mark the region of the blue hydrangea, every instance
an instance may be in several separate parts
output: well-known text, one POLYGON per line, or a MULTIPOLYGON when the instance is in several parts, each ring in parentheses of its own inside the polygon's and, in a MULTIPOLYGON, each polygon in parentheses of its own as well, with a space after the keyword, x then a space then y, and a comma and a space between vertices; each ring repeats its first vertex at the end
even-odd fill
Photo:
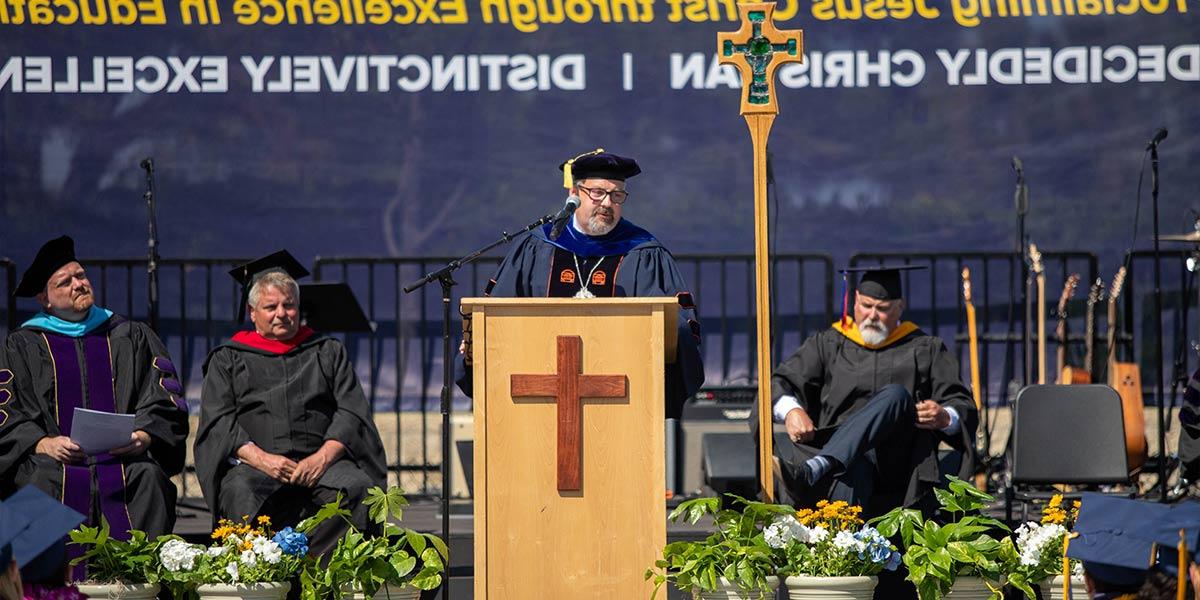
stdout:
POLYGON ((874 527, 867 526, 855 534, 855 538, 862 543, 862 548, 857 555, 860 560, 868 560, 873 563, 882 565, 889 571, 895 570, 899 566, 901 555, 891 547, 887 539, 882 536, 874 527))
POLYGON ((295 556, 301 556, 306 555, 309 549, 307 536, 305 534, 295 530, 290 526, 278 532, 273 538, 273 541, 278 544, 284 553, 295 556))

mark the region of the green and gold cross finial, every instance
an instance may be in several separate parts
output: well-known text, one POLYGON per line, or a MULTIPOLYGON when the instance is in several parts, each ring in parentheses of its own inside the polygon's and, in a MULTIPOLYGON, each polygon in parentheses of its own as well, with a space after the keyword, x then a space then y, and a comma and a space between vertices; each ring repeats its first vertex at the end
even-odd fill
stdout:
POLYGON ((781 64, 802 61, 803 45, 803 32, 799 30, 789 31, 777 30, 772 19, 775 3, 771 2, 738 3, 741 22, 739 31, 718 33, 718 55, 720 64, 735 64, 741 75, 743 92, 741 114, 779 113, 774 91, 774 72, 781 64))
POLYGON ((755 234, 758 403, 759 409, 759 468, 762 497, 769 502, 775 496, 773 491, 771 372, 773 366, 770 343, 770 295, 766 167, 766 148, 770 130, 778 111, 774 82, 775 71, 781 64, 802 61, 803 45, 803 31, 780 31, 775 28, 772 18, 775 2, 738 3, 742 24, 737 32, 717 34, 717 50, 720 64, 734 64, 740 71, 742 83, 741 113, 749 126, 753 151, 755 234))

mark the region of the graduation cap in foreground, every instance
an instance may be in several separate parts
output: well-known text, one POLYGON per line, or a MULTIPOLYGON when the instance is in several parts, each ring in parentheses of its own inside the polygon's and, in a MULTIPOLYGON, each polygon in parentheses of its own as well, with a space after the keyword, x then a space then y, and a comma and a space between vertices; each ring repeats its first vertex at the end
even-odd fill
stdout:
POLYGON ((634 159, 620 156, 606 152, 602 148, 598 148, 594 151, 582 154, 566 161, 559 165, 559 169, 564 172, 564 187, 571 188, 575 180, 595 178, 624 181, 641 173, 641 169, 634 159))
POLYGON ((39 249, 34 259, 23 275, 18 286, 13 290, 13 295, 19 297, 33 297, 40 293, 44 290, 49 279, 57 270, 68 263, 77 261, 75 254, 74 242, 71 237, 64 235, 47 242, 39 249))
POLYGON ((21 570, 22 578, 32 582, 39 582, 49 578, 64 565, 66 559, 64 538, 68 533, 85 520, 84 516, 47 495, 33 486, 26 486, 0 505, 0 547, 6 542, 11 545, 11 555, 21 570))
POLYGON ((1075 537, 1069 541, 1066 553, 1068 557, 1081 560, 1086 573, 1094 579, 1120 588, 1135 588, 1144 581, 1146 572, 1154 562, 1154 534, 1158 523, 1166 518, 1169 506, 1085 492, 1074 528, 1075 537))
POLYGON ((238 266, 229 271, 230 276, 242 287, 241 297, 237 317, 239 323, 244 322, 249 291, 258 277, 272 271, 281 271, 298 280, 309 275, 309 271, 286 250, 280 250, 238 266))
POLYGON ((313 283, 300 286, 300 309, 306 325, 320 332, 362 332, 369 333, 375 331, 375 324, 371 322, 362 309, 349 285, 344 283, 313 283))
POLYGON ((1196 562, 1197 553, 1200 548, 1200 501, 1184 501, 1170 507, 1165 518, 1154 524, 1154 540, 1157 545, 1158 569, 1169 574, 1178 575, 1177 586, 1182 589, 1188 576, 1188 567, 1190 562, 1196 562))

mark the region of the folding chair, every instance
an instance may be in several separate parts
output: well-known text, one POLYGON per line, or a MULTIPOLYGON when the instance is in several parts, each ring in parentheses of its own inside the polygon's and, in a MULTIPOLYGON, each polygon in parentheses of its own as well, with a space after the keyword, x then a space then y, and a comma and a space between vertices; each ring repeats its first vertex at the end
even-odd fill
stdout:
POLYGON ((1005 493, 1005 518, 1011 523, 1013 502, 1022 501, 1023 515, 1029 501, 1050 498, 1055 492, 1020 491, 1017 486, 1026 485, 1071 484, 1076 485, 1131 484, 1131 475, 1127 460, 1121 399, 1115 390, 1105 385, 1030 385, 1017 394, 1013 416, 1011 447, 1011 477, 1005 493))

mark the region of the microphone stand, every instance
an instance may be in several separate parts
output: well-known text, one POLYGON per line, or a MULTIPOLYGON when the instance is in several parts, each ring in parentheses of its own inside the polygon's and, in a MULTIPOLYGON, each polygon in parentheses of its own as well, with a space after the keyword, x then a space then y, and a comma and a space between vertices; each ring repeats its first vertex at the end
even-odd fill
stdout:
POLYGON ((158 241, 156 221, 155 202, 154 161, 151 156, 140 161, 140 167, 146 171, 146 190, 142 197, 147 201, 148 213, 148 261, 147 265, 148 279, 149 309, 149 324, 152 330, 159 332, 159 290, 157 268, 158 270, 158 241))
POLYGON ((1154 346, 1155 366, 1155 389, 1158 413, 1158 440, 1159 458, 1157 471, 1161 488, 1160 501, 1165 502, 1168 497, 1166 458, 1164 399, 1162 376, 1164 368, 1161 344, 1163 332, 1161 274, 1161 253, 1159 237, 1159 172, 1158 141, 1152 141, 1150 145, 1152 172, 1152 201, 1154 246, 1153 251, 1155 260, 1154 275, 1155 321, 1156 333, 1154 346))
POLYGON ((1014 155, 1012 163, 1017 175, 1017 182, 1014 194, 1014 200, 1017 217, 1017 254, 1020 258, 1022 287, 1020 302, 1026 307, 1022 322, 1023 376, 1023 384, 1028 385, 1032 380, 1032 346, 1031 342, 1032 308, 1030 301, 1030 290, 1031 282, 1028 262, 1025 257, 1028 240, 1026 239, 1025 222, 1029 209, 1028 198, 1028 189, 1025 181, 1022 164, 1019 158, 1014 155))
MULTIPOLYGON (((499 239, 458 259, 451 261, 439 269, 431 272, 402 288, 405 293, 411 293, 436 280, 441 284, 442 300, 443 383, 440 396, 440 409, 442 420, 442 462, 441 466, 442 486, 442 537, 448 547, 450 542, 449 519, 449 503, 451 482, 450 475, 450 467, 451 409, 450 405, 451 387, 453 379, 452 355, 450 334, 451 312, 451 289, 456 283, 452 277, 453 272, 477 259, 484 254, 498 246, 509 242, 517 236, 530 231, 554 220, 556 213, 550 213, 529 224, 514 234, 502 232, 499 239)), ((442 580, 441 599, 446 600, 450 599, 449 582, 450 570, 447 562, 446 576, 442 580)))

